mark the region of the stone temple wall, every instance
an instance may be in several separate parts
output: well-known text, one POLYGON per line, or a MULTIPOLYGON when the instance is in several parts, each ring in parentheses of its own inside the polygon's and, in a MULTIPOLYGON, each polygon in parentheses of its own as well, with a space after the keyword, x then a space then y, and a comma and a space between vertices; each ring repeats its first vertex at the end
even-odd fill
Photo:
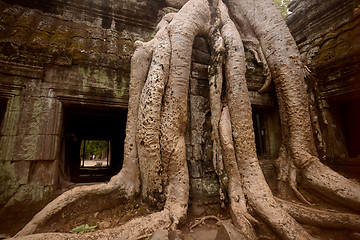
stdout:
MULTIPOLYGON (((125 127, 126 113, 128 97, 128 84, 130 72, 130 61, 135 40, 147 40, 152 36, 156 22, 159 5, 157 1, 136 1, 128 0, 118 1, 112 5, 107 1, 0 1, 0 118, 1 122, 0 145, 0 227, 0 231, 14 231, 11 227, 17 227, 25 222, 55 195, 61 180, 67 180, 65 140, 67 136, 64 124, 66 110, 79 109, 88 113, 97 112, 101 115, 106 108, 108 113, 123 119, 117 125, 123 125, 119 132, 125 127)), ((93 131, 93 126, 89 126, 89 132, 93 131)))
POLYGON ((317 125, 316 136, 319 152, 323 160, 327 162, 337 169, 342 169, 351 176, 359 178, 360 166, 360 151, 359 144, 360 128, 359 124, 360 120, 360 71, 360 8, 359 1, 353 0, 333 0, 329 1, 313 0, 295 0, 290 3, 289 8, 292 13, 287 19, 287 23, 299 47, 303 62, 307 65, 309 74, 307 78, 313 114, 313 124, 317 125))

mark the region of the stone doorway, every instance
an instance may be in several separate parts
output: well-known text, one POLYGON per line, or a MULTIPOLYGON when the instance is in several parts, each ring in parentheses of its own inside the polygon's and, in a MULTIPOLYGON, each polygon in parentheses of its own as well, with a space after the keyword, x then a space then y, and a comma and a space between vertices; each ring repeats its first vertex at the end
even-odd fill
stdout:
POLYGON ((108 181, 110 178, 121 170, 123 161, 123 151, 125 135, 126 117, 126 111, 121 109, 105 108, 99 108, 88 106, 72 106, 64 106, 64 119, 63 123, 64 129, 64 135, 62 151, 62 159, 60 166, 65 179, 72 182, 97 182, 108 181))
POLYGON ((0 137, 1 137, 3 133, 2 129, 3 121, 5 117, 6 108, 7 104, 7 100, 2 98, 0 98, 0 137))
POLYGON ((264 121, 264 110, 256 108, 253 108, 252 111, 253 129, 254 127, 255 139, 257 155, 260 156, 266 155, 267 151, 266 150, 266 143, 267 145, 266 138, 266 131, 264 121))
POLYGON ((360 157, 359 139, 360 133, 360 93, 353 93, 351 98, 338 98, 330 99, 329 103, 331 112, 339 124, 345 139, 345 143, 349 158, 356 159, 359 161, 360 157))

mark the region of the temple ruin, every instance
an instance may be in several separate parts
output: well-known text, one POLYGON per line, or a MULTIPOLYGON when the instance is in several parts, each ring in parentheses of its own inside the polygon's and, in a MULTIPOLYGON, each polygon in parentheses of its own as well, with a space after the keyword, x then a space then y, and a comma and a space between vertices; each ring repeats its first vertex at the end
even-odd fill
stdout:
MULTIPOLYGON (((0 7, 0 223, 0 233, 13 235, 29 221, 33 215, 61 192, 76 185, 107 181, 122 169, 130 73, 130 61, 135 48, 135 40, 147 41, 153 37, 156 25, 164 14, 178 10, 164 6, 166 1, 106 0, 56 0, 50 1, 0 0, 0 7), (107 143, 106 162, 93 166, 85 166, 85 145, 91 141, 103 141, 107 143)), ((335 0, 327 1, 293 0, 289 6, 290 13, 286 21, 297 44, 307 71, 306 80, 310 102, 311 119, 315 134, 316 145, 321 161, 349 178, 360 179, 360 60, 360 5, 354 0, 335 0)), ((219 192, 219 182, 213 166, 208 71, 211 55, 209 44, 203 37, 198 36, 193 46, 186 132, 186 153, 190 179, 190 201, 189 211, 194 215, 212 215, 220 210, 222 202, 219 192)), ((266 179, 272 190, 276 192, 276 176, 274 160, 278 155, 281 142, 281 132, 277 96, 272 82, 266 93, 258 93, 266 81, 266 71, 253 51, 245 48, 246 64, 246 79, 251 101, 257 154, 266 179)))

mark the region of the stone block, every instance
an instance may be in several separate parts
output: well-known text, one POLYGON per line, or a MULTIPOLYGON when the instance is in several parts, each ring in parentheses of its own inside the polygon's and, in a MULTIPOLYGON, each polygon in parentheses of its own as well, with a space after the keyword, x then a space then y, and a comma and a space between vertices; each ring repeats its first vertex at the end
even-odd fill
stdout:
POLYGON ((201 161, 191 160, 190 163, 190 173, 192 178, 201 178, 202 176, 202 163, 201 161))
POLYGON ((16 180, 15 170, 14 169, 14 165, 9 161, 0 161, 0 182, 3 184, 0 184, 0 208, 6 204, 6 203, 9 199, 16 191, 17 190, 19 185, 16 180))
MULTIPOLYGON (((213 152, 212 144, 206 144, 203 148, 203 153, 202 160, 206 162, 211 162, 212 164, 213 152)), ((214 169, 212 168, 211 168, 212 170, 211 171, 214 169)), ((208 172, 208 170, 205 171, 208 172)), ((209 167, 208 165, 207 168, 209 167)))
POLYGON ((6 112, 3 121, 3 130, 2 128, 3 135, 16 135, 17 133, 18 128, 18 124, 21 112, 20 109, 20 97, 18 96, 14 96, 16 97, 13 97, 8 101, 7 106, 6 112))
MULTIPOLYGON (((18 207, 22 205, 25 207, 31 205, 35 203, 38 203, 44 200, 44 198, 51 192, 46 192, 44 186, 36 184, 28 184, 24 185, 20 185, 16 192, 7 203, 5 207, 5 208, 18 207)), ((2 211, 4 210, 6 209, 2 209, 2 211)))
POLYGON ((209 53, 209 46, 207 42, 204 38, 200 37, 196 37, 193 44, 193 49, 199 50, 206 53, 209 53))
POLYGON ((214 201, 204 204, 205 210, 206 215, 216 215, 224 209, 221 209, 221 204, 219 198, 217 197, 218 198, 214 198, 214 201))
POLYGON ((18 183, 19 184, 27 184, 28 182, 30 170, 30 166, 31 162, 29 161, 16 161, 11 164, 13 164, 15 176, 18 183))
POLYGON ((103 40, 105 36, 104 37, 104 33, 103 29, 99 28, 92 28, 90 29, 89 30, 89 35, 94 39, 98 39, 103 40))
POLYGON ((206 214, 206 211, 205 206, 201 201, 197 200, 193 201, 192 201, 189 207, 189 212, 190 212, 192 216, 202 216, 206 214))
POLYGON ((193 62, 191 68, 191 76, 192 78, 208 80, 208 65, 204 64, 197 63, 193 62))
POLYGON ((205 197, 211 197, 218 196, 219 194, 219 187, 220 189, 219 183, 217 178, 215 179, 209 178, 206 178, 202 179, 202 181, 203 187, 202 185, 203 190, 203 193, 205 197))
POLYGON ((152 235, 150 239, 153 240, 167 240, 169 239, 168 234, 168 230, 164 229, 159 229, 155 231, 152 235))
POLYGON ((202 197, 203 193, 203 186, 202 179, 197 179, 191 178, 190 181, 190 196, 193 198, 197 198, 202 197))
POLYGON ((34 160, 37 158, 38 144, 39 135, 18 135, 16 138, 16 148, 13 159, 18 161, 23 160, 34 160))
POLYGON ((29 177, 31 183, 35 183, 40 185, 43 186, 50 186, 55 184, 57 173, 56 161, 32 161, 31 166, 31 170, 32 170, 29 177))
POLYGON ((1 136, 0 141, 0 160, 9 161, 10 161, 14 159, 14 155, 17 150, 16 145, 17 136, 1 136))
POLYGON ((24 160, 28 161, 37 160, 55 160, 60 148, 61 137, 56 135, 20 135, 16 136, 16 140, 14 150, 13 148, 14 155, 11 160, 18 161, 24 160))
POLYGON ((63 116, 61 111, 62 109, 61 102, 57 99, 50 97, 46 97, 48 98, 44 98, 45 109, 44 110, 41 117, 40 130, 39 134, 44 135, 60 134, 62 126, 62 122, 63 116))
POLYGON ((202 148, 200 144, 196 144, 192 145, 192 154, 193 160, 200 161, 202 159, 203 151, 202 153, 202 148))
POLYGON ((206 65, 208 65, 210 61, 210 54, 206 52, 202 52, 201 50, 193 49, 192 54, 192 61, 198 63, 206 65))
POLYGON ((40 133, 42 118, 44 118, 46 114, 45 114, 47 109, 45 108, 44 99, 40 97, 37 97, 34 96, 30 97, 26 97, 22 102, 22 108, 20 121, 19 125, 20 125, 18 132, 18 134, 23 135, 27 135, 38 134, 40 133))
POLYGON ((213 162, 211 161, 203 161, 202 165, 203 169, 203 173, 206 174, 212 174, 216 171, 214 169, 213 162))
POLYGON ((192 159, 192 147, 187 141, 186 146, 186 157, 187 161, 191 161, 189 160, 192 159))
POLYGON ((249 95, 251 104, 253 105, 270 107, 274 107, 275 105, 275 101, 273 95, 269 93, 265 93, 261 94, 256 91, 249 91, 249 95))
POLYGON ((197 121, 198 119, 201 120, 199 123, 195 122, 196 123, 191 122, 192 124, 192 128, 194 128, 194 126, 201 125, 202 125, 206 114, 209 108, 208 101, 208 99, 204 98, 205 97, 195 95, 191 95, 190 98, 190 110, 192 115, 191 117, 191 121, 197 121))
POLYGON ((39 135, 37 146, 36 157, 33 159, 39 160, 43 160, 48 161, 48 160, 52 161, 56 159, 58 151, 59 151, 61 141, 61 137, 56 135, 39 135))
POLYGON ((273 159, 259 159, 259 163, 265 177, 267 183, 272 191, 276 191, 277 181, 277 177, 275 163, 273 159))
POLYGON ((191 78, 190 81, 190 94, 204 97, 208 99, 209 97, 209 84, 207 79, 201 79, 191 78))
POLYGON ((222 221, 219 229, 216 236, 215 240, 250 240, 249 238, 231 223, 229 222, 222 221))
POLYGON ((325 2, 320 0, 306 1, 297 0, 293 1, 289 5, 289 10, 293 13, 287 17, 286 21, 295 40, 299 44, 308 39, 310 39, 328 30, 333 28, 341 22, 343 22, 353 16, 353 9, 358 5, 357 1, 334 0, 330 0, 325 2))

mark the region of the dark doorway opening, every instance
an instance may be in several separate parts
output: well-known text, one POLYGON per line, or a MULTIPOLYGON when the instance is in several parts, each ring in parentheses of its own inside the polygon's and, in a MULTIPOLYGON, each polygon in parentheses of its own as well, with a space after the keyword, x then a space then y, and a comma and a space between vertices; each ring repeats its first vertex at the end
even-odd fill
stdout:
POLYGON ((0 98, 0 137, 2 136, 3 132, 3 124, 5 116, 7 104, 7 99, 0 98))
POLYGON ((253 108, 252 111, 253 129, 254 127, 255 139, 257 155, 260 156, 266 155, 267 151, 266 150, 266 131, 264 121, 264 114, 265 110, 256 108, 253 108))
POLYGON ((126 110, 115 108, 100 108, 88 106, 64 105, 64 152, 63 171, 66 178, 73 182, 96 182, 107 181, 121 170, 123 161, 123 150, 125 136, 126 116, 126 110))
POLYGON ((329 100, 330 110, 332 114, 340 125, 343 134, 345 139, 346 146, 348 153, 349 158, 356 158, 360 159, 360 137, 359 139, 360 133, 360 93, 356 94, 352 94, 351 97, 343 98, 340 97, 331 99, 329 100))

